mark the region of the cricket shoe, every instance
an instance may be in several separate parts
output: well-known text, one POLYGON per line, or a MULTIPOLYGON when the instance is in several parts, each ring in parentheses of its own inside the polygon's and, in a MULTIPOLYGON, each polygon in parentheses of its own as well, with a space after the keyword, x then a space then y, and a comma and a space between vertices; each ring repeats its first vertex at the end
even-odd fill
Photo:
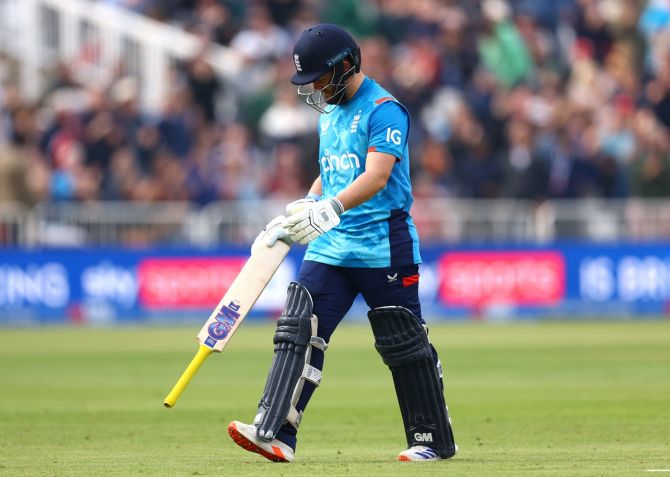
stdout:
POLYGON ((436 461, 441 459, 434 450, 428 447, 424 446, 413 446, 399 453, 396 460, 402 461, 421 462, 436 461))
POLYGON ((294 450, 288 445, 277 439, 267 442, 258 439, 256 435, 257 428, 253 425, 245 424, 238 421, 232 421, 228 427, 228 433, 237 445, 251 452, 257 453, 274 462, 292 462, 294 459, 294 450))
MULTIPOLYGON (((413 462, 427 462, 432 461, 443 460, 432 448, 424 446, 413 446, 399 453, 396 459, 400 461, 413 462)), ((459 446, 455 445, 456 449, 456 454, 458 451, 458 447, 459 446)))

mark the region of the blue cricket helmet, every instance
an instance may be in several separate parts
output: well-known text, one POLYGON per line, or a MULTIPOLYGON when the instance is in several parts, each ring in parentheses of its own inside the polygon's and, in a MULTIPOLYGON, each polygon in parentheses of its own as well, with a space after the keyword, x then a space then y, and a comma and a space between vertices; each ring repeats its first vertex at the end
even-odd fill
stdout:
POLYGON ((343 60, 348 57, 352 60, 356 72, 360 71, 361 60, 359 47, 353 37, 346 31, 337 25, 326 23, 322 23, 313 26, 303 31, 296 43, 293 50, 293 57, 297 73, 291 77, 291 82, 296 85, 304 85, 312 83, 325 74, 342 64, 343 60))

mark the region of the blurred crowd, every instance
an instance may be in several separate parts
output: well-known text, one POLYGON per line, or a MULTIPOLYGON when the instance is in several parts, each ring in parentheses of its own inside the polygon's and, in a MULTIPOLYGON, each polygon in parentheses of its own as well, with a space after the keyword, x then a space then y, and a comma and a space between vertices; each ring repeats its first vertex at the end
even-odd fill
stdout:
POLYGON ((188 200, 203 204, 220 200, 275 198, 292 200, 303 195, 318 172, 316 113, 300 101, 288 79, 293 71, 291 45, 305 26, 323 21, 340 24, 354 33, 362 47, 363 69, 407 106, 413 117, 410 142, 415 196, 423 197, 512 198, 536 200, 591 197, 670 197, 670 0, 342 0, 327 2, 312 0, 101 0, 183 28, 208 41, 230 48, 243 58, 244 68, 233 80, 220 78, 202 53, 178 66, 159 114, 141 110, 138 83, 121 71, 115 81, 103 87, 82 86, 72 77, 72 65, 60 65, 39 102, 27 103, 11 80, 0 85, 0 199, 32 203, 48 200, 188 200))

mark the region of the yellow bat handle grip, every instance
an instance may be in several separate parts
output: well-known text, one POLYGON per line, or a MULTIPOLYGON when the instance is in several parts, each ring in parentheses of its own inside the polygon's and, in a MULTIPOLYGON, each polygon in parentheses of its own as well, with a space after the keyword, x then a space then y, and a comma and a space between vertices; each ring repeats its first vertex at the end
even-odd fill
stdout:
POLYGON ((204 345, 200 345, 198 351, 188 366, 170 392, 164 400, 164 406, 167 408, 173 408, 177 400, 180 396, 185 388, 191 380, 204 361, 213 351, 212 349, 204 345))

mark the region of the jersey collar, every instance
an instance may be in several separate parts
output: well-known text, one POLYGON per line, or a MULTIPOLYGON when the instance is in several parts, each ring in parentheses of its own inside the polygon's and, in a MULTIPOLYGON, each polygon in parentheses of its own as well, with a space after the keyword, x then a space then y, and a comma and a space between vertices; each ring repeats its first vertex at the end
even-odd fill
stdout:
POLYGON ((353 104, 357 102, 357 100, 364 96, 367 90, 372 86, 373 80, 366 76, 356 92, 353 97, 343 104, 338 106, 346 108, 353 104))

